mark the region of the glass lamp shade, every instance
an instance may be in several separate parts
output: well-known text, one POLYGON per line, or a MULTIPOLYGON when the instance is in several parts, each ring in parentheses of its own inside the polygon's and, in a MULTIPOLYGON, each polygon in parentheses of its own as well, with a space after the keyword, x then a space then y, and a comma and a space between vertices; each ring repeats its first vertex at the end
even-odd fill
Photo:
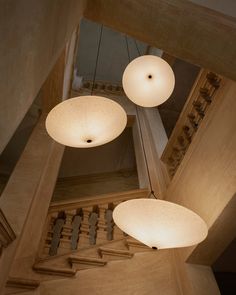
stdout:
POLYGON ((103 97, 95 96, 82 96, 69 99, 62 102, 53 108, 48 115, 46 119, 46 128, 49 135, 56 141, 67 146, 81 148, 88 148, 102 145, 111 141, 120 135, 125 128, 127 123, 127 116, 125 111, 119 104, 112 100, 103 97))
POLYGON ((190 246, 194 245, 202 241, 206 238, 208 231, 206 223, 194 212, 184 207, 167 201, 150 199, 136 199, 123 202, 116 207, 113 212, 113 219, 117 226, 123 231, 132 237, 146 245, 155 249, 176 248, 190 246))
POLYGON ((175 83, 175 79, 174 74, 171 68, 168 63, 161 58, 156 56, 150 55, 146 55, 137 58, 132 61, 126 68, 123 74, 122 85, 123 83, 123 88, 127 96, 131 101, 140 106, 147 107, 152 107, 160 105, 168 99, 172 93, 174 88, 175 83))

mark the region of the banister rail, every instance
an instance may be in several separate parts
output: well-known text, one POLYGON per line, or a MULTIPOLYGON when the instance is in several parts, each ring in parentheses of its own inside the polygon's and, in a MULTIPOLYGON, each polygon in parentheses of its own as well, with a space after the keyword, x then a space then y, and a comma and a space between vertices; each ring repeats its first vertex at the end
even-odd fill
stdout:
POLYGON ((223 78, 220 76, 207 70, 201 70, 196 80, 189 96, 186 102, 178 120, 165 149, 161 157, 162 161, 166 164, 171 179, 175 174, 180 164, 192 141, 194 136, 198 130, 201 123, 204 118, 222 83, 223 78))

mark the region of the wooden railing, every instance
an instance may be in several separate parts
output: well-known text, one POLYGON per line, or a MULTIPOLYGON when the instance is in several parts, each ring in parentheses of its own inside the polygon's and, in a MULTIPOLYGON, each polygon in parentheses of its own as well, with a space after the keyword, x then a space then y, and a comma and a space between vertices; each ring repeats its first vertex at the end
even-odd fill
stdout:
POLYGON ((73 200, 52 203, 49 210, 42 239, 40 254, 40 258, 68 253, 72 251, 87 248, 94 245, 104 244, 109 241, 120 239, 125 237, 124 233, 114 224, 112 217, 113 210, 117 205, 123 201, 135 198, 143 198, 148 196, 148 191, 144 189, 140 190, 135 190, 116 194, 112 194, 90 198, 84 198, 73 200))
POLYGON ((162 160, 166 165, 171 179, 175 174, 180 164, 192 141, 194 136, 198 130, 202 121, 204 118, 222 83, 222 77, 211 72, 206 70, 201 70, 189 96, 173 131, 165 149, 162 156, 162 160))
MULTIPOLYGON (((107 94, 112 94, 122 96, 126 95, 124 93, 123 87, 119 84, 103 81, 95 81, 94 85, 93 92, 97 94, 101 93, 102 94, 106 93, 107 94)), ((83 83, 82 87, 78 90, 72 89, 72 93, 80 95, 83 95, 90 94, 93 85, 93 81, 91 80, 84 80, 83 83)))

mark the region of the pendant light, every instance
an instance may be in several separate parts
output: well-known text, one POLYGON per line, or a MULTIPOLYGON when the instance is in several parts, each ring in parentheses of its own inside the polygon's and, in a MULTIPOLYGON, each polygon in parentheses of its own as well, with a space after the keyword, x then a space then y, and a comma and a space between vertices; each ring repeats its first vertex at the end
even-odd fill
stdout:
POLYGON ((207 227, 204 221, 194 212, 184 207, 164 200, 146 199, 134 199, 132 200, 126 201, 118 205, 113 212, 113 217, 114 221, 119 228, 126 233, 137 240, 141 241, 144 244, 154 249, 159 249, 183 247, 195 245, 205 239, 207 235, 207 227))
MULTIPOLYGON (((159 105, 165 102, 169 98, 173 91, 175 83, 175 77, 172 69, 166 61, 161 58, 157 56, 151 55, 143 55, 145 56, 140 56, 129 63, 125 70, 123 74, 122 82, 124 91, 128 98, 134 103, 140 106, 145 107, 154 107, 159 105)), ((127 38, 126 36, 126 40, 128 55, 129 57, 129 50, 128 45, 127 38)), ((129 59, 130 62, 130 56, 129 59)))
POLYGON ((136 106, 137 122, 139 127, 142 146, 151 192, 150 196, 156 198, 134 199, 123 202, 116 206, 113 212, 113 219, 116 225, 124 232, 146 245, 154 249, 176 248, 181 247, 191 246, 201 242, 206 238, 208 231, 206 223, 194 212, 180 205, 163 200, 158 200, 153 190, 143 139, 139 116, 138 108, 136 106))
POLYGON ((127 115, 123 108, 116 102, 107 98, 93 95, 99 55, 103 29, 103 25, 101 25, 100 36, 98 46, 93 82, 90 96, 81 96, 69 99, 62 102, 53 108, 49 113, 46 119, 46 129, 49 135, 56 141, 67 146, 81 148, 89 148, 105 144, 113 140, 121 134, 125 128, 127 123, 127 115))
POLYGON ((127 116, 123 108, 119 104, 112 100, 98 96, 80 96, 82 97, 77 97, 66 100, 54 107, 49 114, 46 120, 46 129, 50 136, 56 141, 67 146, 81 148, 88 148, 102 145, 111 141, 120 135, 125 128, 127 123, 127 116))

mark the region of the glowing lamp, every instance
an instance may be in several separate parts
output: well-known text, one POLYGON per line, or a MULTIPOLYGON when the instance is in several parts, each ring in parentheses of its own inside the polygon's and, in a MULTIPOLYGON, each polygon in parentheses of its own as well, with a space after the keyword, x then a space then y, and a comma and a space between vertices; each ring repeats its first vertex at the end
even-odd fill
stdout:
POLYGON ((103 97, 95 96, 82 96, 69 99, 62 102, 53 108, 48 115, 46 121, 46 128, 49 135, 56 141, 67 146, 81 148, 88 148, 102 145, 111 141, 120 135, 125 128, 127 123, 127 116, 125 111, 119 104, 112 100, 103 97))
POLYGON ((113 219, 117 226, 123 231, 132 237, 146 245, 155 249, 173 248, 191 246, 201 242, 206 238, 208 231, 206 223, 194 212, 182 206, 162 200, 146 199, 135 199, 123 202, 116 207, 113 212, 113 219))
POLYGON ((157 56, 150 55, 146 55, 137 58, 130 62, 126 68, 124 72, 122 82, 124 91, 129 99, 136 104, 140 106, 147 107, 152 107, 160 105, 168 99, 172 93, 174 88, 175 83, 175 79, 174 74, 171 68, 168 63, 161 58, 157 56))

